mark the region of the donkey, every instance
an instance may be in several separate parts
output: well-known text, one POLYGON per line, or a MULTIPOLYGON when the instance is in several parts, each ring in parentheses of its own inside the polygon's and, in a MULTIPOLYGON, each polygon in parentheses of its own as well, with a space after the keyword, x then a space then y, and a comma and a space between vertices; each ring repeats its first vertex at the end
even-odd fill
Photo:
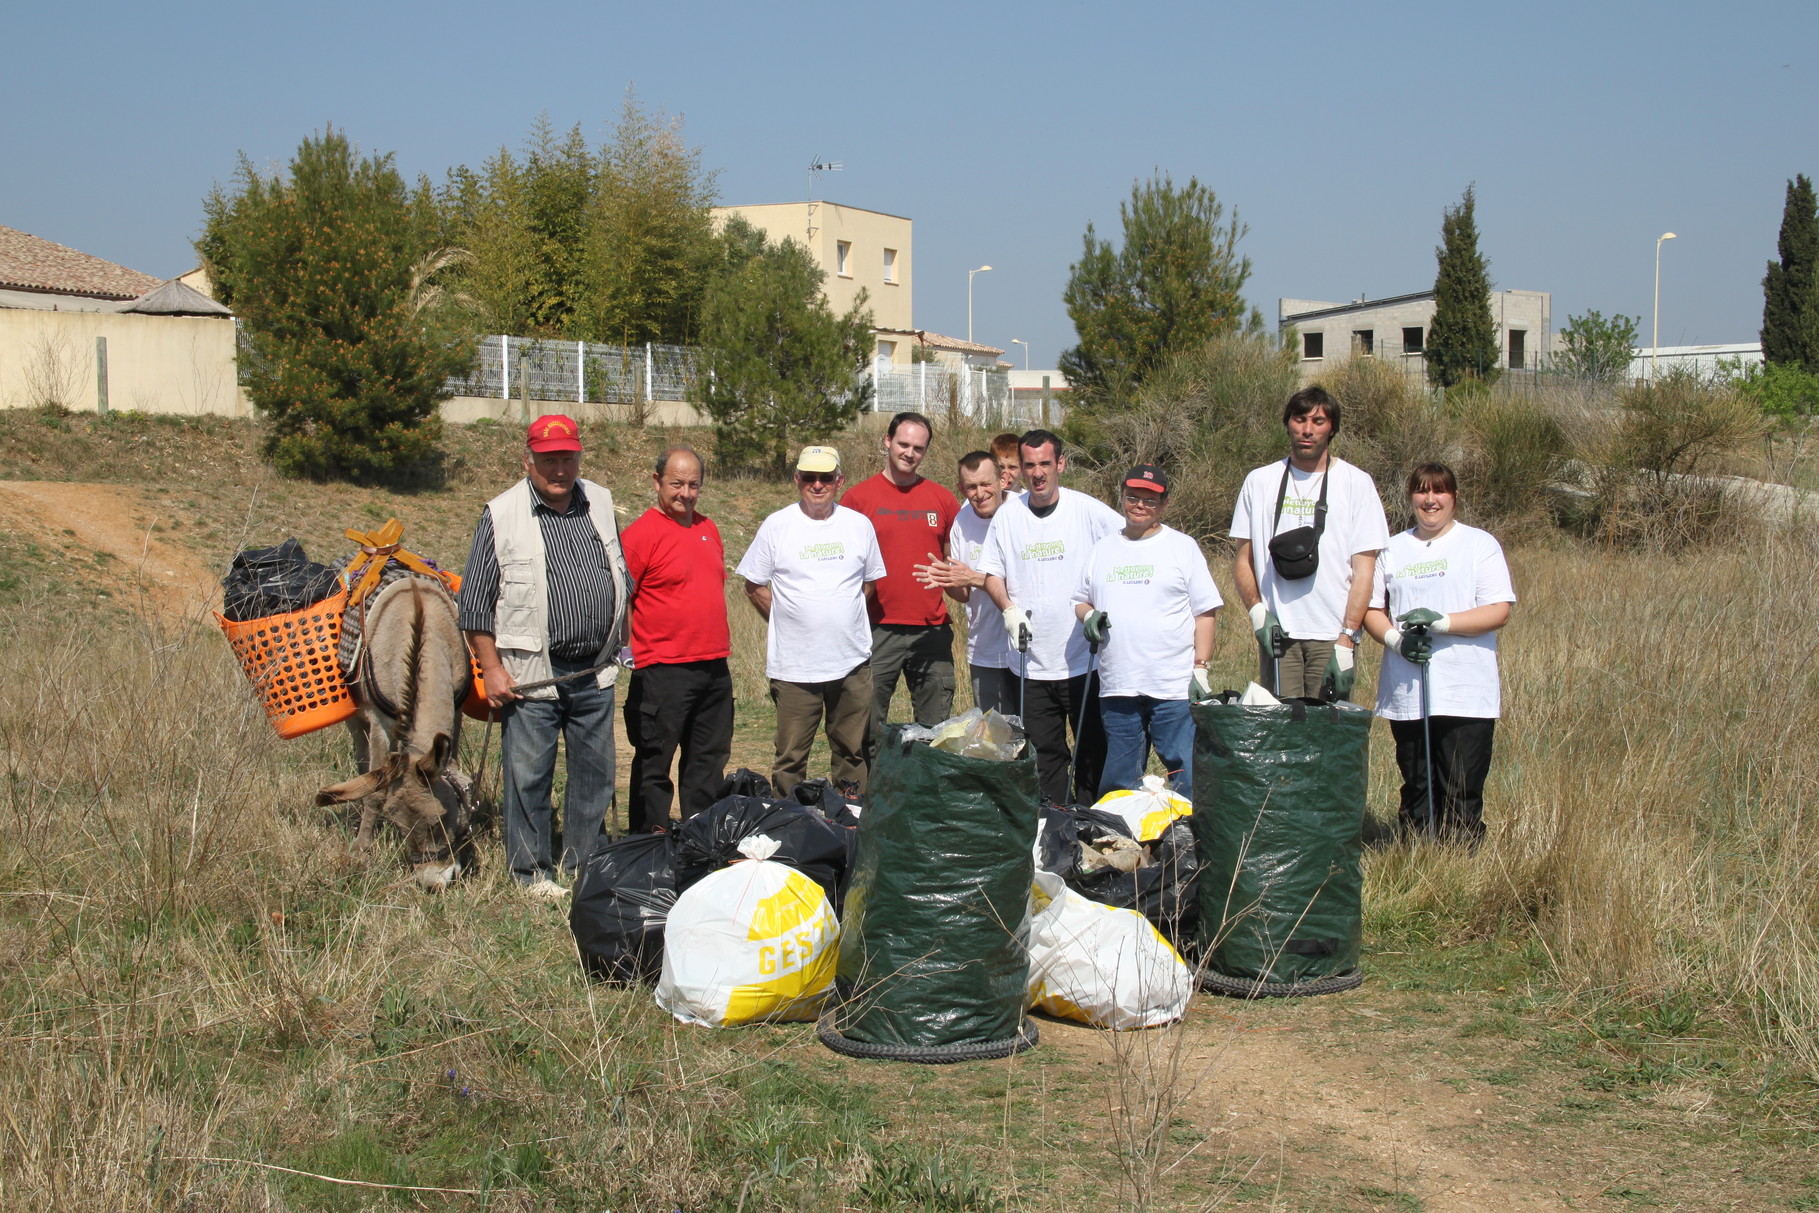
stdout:
POLYGON ((358 852, 369 851, 374 823, 380 811, 405 834, 407 856, 419 884, 430 891, 445 888, 461 873, 460 847, 466 842, 468 781, 450 761, 458 744, 462 702, 469 690, 472 668, 454 600, 438 580, 412 573, 383 585, 365 607, 360 659, 350 684, 358 711, 349 724, 354 733, 356 757, 364 774, 318 791, 317 804, 330 805, 365 799, 356 842, 358 852), (383 792, 383 801, 366 799, 383 792))

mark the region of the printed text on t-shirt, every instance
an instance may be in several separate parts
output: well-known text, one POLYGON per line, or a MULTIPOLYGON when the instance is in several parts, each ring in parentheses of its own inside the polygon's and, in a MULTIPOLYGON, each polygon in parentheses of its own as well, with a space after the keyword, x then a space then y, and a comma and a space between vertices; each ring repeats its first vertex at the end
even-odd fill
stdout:
POLYGON ((845 546, 843 542, 837 541, 808 544, 800 550, 799 559, 806 560, 822 560, 837 559, 845 555, 845 546))
POLYGON ((1106 583, 1149 584, 1155 573, 1155 565, 1150 563, 1132 565, 1116 566, 1107 571, 1106 583))
POLYGON ((1066 550, 1066 541, 1057 539, 1033 543, 1023 548, 1018 558, 1024 561, 1051 560, 1064 558, 1066 550))

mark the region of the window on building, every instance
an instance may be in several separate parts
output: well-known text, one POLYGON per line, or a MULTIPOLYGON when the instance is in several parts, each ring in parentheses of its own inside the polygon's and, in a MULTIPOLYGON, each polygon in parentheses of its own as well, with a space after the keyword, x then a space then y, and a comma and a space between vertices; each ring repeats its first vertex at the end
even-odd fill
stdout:
POLYGON ((851 243, 846 241, 839 241, 836 248, 837 262, 836 273, 840 276, 851 276, 850 263, 851 243))
POLYGON ((897 250, 886 248, 883 252, 883 280, 887 283, 897 283, 897 250))
POLYGON ((895 341, 878 340, 876 347, 876 360, 880 366, 887 367, 894 362, 894 357, 896 346, 895 341))
POLYGON ((1374 330, 1353 330, 1353 351, 1356 356, 1369 357, 1374 355, 1374 330))
POLYGON ((1524 369, 1526 361, 1526 331, 1517 329, 1511 329, 1508 335, 1508 366, 1512 369, 1524 369))
POLYGON ((1303 359, 1308 360, 1323 359, 1323 342, 1324 334, 1320 332, 1309 332, 1303 334, 1303 359))
POLYGON ((1424 348, 1424 330, 1420 327, 1403 327, 1402 332, 1402 344, 1404 353, 1421 353, 1424 348))

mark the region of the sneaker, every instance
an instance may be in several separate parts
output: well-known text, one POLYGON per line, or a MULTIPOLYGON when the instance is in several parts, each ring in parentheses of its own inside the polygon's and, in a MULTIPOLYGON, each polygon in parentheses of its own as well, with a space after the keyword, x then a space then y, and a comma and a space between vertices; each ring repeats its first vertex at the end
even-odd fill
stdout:
POLYGON ((543 877, 523 887, 525 893, 534 899, 546 901, 555 901, 568 896, 570 892, 548 877, 543 877))

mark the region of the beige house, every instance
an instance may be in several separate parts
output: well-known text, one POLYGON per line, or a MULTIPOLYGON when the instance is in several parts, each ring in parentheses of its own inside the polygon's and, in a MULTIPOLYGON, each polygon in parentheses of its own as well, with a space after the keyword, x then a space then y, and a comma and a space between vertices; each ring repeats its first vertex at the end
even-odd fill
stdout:
POLYGON ((806 246, 826 273, 826 293, 830 306, 841 313, 850 308, 862 289, 880 335, 879 360, 902 366, 911 363, 910 343, 883 334, 888 329, 900 334, 913 331, 911 219, 825 201, 812 201, 714 208, 718 223, 736 213, 775 241, 788 238, 806 246))
POLYGON ((168 282, 14 229, 0 226, 0 408, 55 404, 77 411, 134 410, 150 413, 250 415, 250 404, 237 384, 235 326, 229 310, 179 281, 168 282))
MULTIPOLYGON (((1299 299, 1279 299, 1279 333, 1294 331, 1303 377, 1317 376, 1321 369, 1357 356, 1396 360, 1413 374, 1424 370, 1423 352, 1436 307, 1433 290, 1392 297, 1339 303, 1299 299)), ((1536 370, 1552 348, 1551 293, 1513 290, 1490 293, 1491 314, 1499 332, 1499 365, 1505 369, 1536 370)))

